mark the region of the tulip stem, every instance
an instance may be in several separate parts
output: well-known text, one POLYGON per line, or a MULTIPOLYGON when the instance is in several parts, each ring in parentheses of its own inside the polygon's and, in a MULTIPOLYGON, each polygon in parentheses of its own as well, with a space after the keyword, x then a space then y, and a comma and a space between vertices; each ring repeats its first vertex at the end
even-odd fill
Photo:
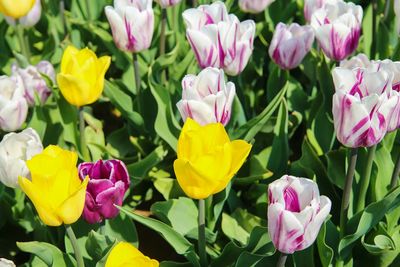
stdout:
POLYGON ((17 37, 19 42, 22 55, 26 58, 29 63, 30 60, 30 54, 29 47, 24 35, 24 29, 22 25, 18 22, 17 21, 16 30, 17 37))
POLYGON ((278 261, 276 266, 279 267, 284 267, 288 256, 287 254, 281 253, 278 261))
POLYGON ((365 167, 365 171, 363 176, 360 180, 360 188, 359 197, 356 208, 356 213, 360 212, 361 211, 365 208, 366 197, 370 181, 371 173, 373 162, 375 156, 375 152, 377 147, 377 145, 373 145, 375 146, 370 147, 368 151, 368 155, 367 162, 365 167))
POLYGON ((76 262, 77 260, 77 265, 78 267, 82 267, 86 266, 84 264, 83 258, 78 245, 76 237, 72 228, 70 225, 65 225, 66 231, 69 238, 71 242, 74 251, 76 262))
POLYGON ((136 94, 138 110, 140 114, 141 115, 143 116, 142 112, 141 93, 141 87, 140 89, 141 82, 139 65, 136 52, 135 54, 134 52, 132 55, 134 71, 135 80, 136 90, 136 94))
POLYGON ((86 7, 87 11, 87 18, 90 22, 92 18, 90 8, 89 0, 85 0, 86 7))
POLYGON ((392 174, 390 187, 391 189, 395 188, 398 184, 398 177, 400 173, 400 154, 399 154, 397 159, 395 167, 392 174))
POLYGON ((357 148, 353 148, 351 149, 350 158, 350 163, 348 167, 345 183, 343 191, 343 195, 341 204, 340 219, 340 238, 341 240, 344 236, 346 232, 347 215, 349 206, 351 189, 352 189, 353 179, 357 160, 358 150, 357 148))
POLYGON ((371 54, 371 59, 375 59, 376 53, 376 37, 377 31, 376 27, 377 21, 377 12, 378 7, 377 0, 372 0, 372 21, 372 35, 371 54))
POLYGON ((79 110, 79 122, 80 140, 81 151, 83 158, 83 160, 87 162, 90 162, 90 157, 89 152, 87 146, 85 135, 85 127, 84 112, 82 107, 80 107, 79 110))
MULTIPOLYGON (((166 8, 162 8, 161 28, 160 39, 160 48, 159 53, 160 51, 160 56, 162 56, 165 54, 166 42, 166 31, 167 17, 167 13, 166 8)), ((166 74, 164 69, 161 74, 161 80, 163 84, 165 83, 166 79, 166 74)))
POLYGON ((65 4, 64 0, 61 0, 60 3, 59 10, 60 8, 60 13, 61 17, 62 27, 64 31, 64 38, 67 33, 66 21, 65 16, 65 4))
POLYGON ((200 266, 204 267, 208 266, 207 261, 206 247, 205 230, 205 201, 204 199, 200 199, 198 205, 198 213, 199 211, 198 221, 199 225, 198 226, 198 248, 200 260, 200 266))

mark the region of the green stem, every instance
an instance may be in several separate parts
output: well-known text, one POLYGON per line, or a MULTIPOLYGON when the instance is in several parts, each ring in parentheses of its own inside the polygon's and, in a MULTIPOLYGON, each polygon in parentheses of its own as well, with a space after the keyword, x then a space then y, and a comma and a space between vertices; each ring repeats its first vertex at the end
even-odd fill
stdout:
POLYGON ((138 109, 139 113, 143 116, 142 111, 142 107, 141 90, 140 86, 141 84, 140 71, 138 62, 137 55, 138 54, 134 53, 132 55, 134 72, 136 88, 136 93, 138 109))
POLYGON ((88 16, 87 18, 90 22, 92 18, 90 8, 89 0, 85 0, 86 7, 87 11, 87 16, 88 16))
POLYGON ((81 151, 83 158, 84 161, 89 162, 91 161, 89 151, 87 147, 87 145, 85 135, 85 124, 83 107, 80 107, 79 110, 79 125, 80 137, 80 141, 81 151))
POLYGON ((349 207, 350 197, 353 181, 357 159, 358 150, 357 148, 353 148, 351 149, 350 158, 350 163, 348 167, 343 193, 340 214, 340 238, 341 240, 344 236, 346 232, 346 228, 348 209, 349 207))
POLYGON ((64 38, 67 33, 66 21, 65 16, 65 4, 64 0, 61 0, 60 3, 59 9, 60 11, 62 27, 64 31, 64 38))
POLYGON ((388 17, 390 9, 390 3, 392 2, 391 0, 387 0, 385 5, 384 14, 384 19, 385 21, 388 17))
POLYGON ((284 267, 288 256, 287 254, 281 253, 278 261, 276 266, 279 267, 284 267))
MULTIPOLYGON (((160 51, 160 56, 162 56, 165 54, 166 42, 166 31, 167 17, 167 13, 166 8, 162 8, 161 28, 160 39, 160 48, 159 53, 160 51)), ((166 74, 164 69, 161 74, 161 80, 163 84, 166 82, 166 74)))
POLYGON ((400 154, 399 154, 396 162, 395 167, 392 174, 390 188, 392 189, 396 187, 397 187, 398 183, 398 179, 400 172, 400 154))
POLYGON ((375 146, 370 147, 368 151, 368 155, 367 162, 365 168, 364 176, 362 178, 361 176, 360 186, 359 197, 356 208, 356 213, 360 212, 361 211, 365 208, 366 198, 367 193, 370 181, 372 167, 377 145, 373 145, 375 146))
POLYGON ((76 262, 77 260, 77 265, 78 267, 82 267, 86 266, 84 264, 83 258, 78 245, 76 237, 72 228, 70 225, 65 225, 66 231, 69 238, 71 242, 74 251, 76 262))
POLYGON ((208 266, 207 261, 206 247, 205 232, 205 201, 204 199, 200 199, 198 204, 199 210, 198 209, 199 214, 198 219, 198 248, 201 266, 204 267, 208 266))
POLYGON ((24 29, 22 25, 17 21, 16 30, 17 37, 19 42, 22 55, 26 58, 29 63, 30 60, 30 55, 29 46, 26 39, 25 38, 24 33, 24 29))
POLYGON ((377 17, 378 7, 377 0, 372 0, 372 7, 373 11, 372 16, 372 35, 371 54, 371 59, 375 59, 376 53, 376 45, 377 25, 377 17))

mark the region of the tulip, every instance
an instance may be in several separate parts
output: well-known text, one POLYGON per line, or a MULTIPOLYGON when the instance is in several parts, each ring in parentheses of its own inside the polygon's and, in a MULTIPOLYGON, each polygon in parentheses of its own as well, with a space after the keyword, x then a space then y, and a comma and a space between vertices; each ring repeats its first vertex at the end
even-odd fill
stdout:
POLYGON ((35 0, 0 0, 0 13, 2 13, 6 16, 14 18, 14 19, 18 19, 27 15, 30 10, 31 10, 35 3, 35 0))
POLYGON ((239 0, 239 6, 244 12, 253 13, 255 13, 254 14, 263 12, 271 3, 275 1, 276 0, 239 0))
POLYGON ((188 118, 185 123, 178 141, 177 158, 174 163, 174 170, 179 184, 185 193, 190 197, 194 199, 204 199, 225 189, 225 188, 237 171, 240 169, 251 150, 251 145, 242 140, 236 140, 231 142, 225 130, 224 126, 220 123, 213 123, 205 126, 201 126, 193 120, 188 118))
POLYGON ((311 19, 311 24, 315 30, 316 38, 321 48, 327 57, 340 62, 342 60, 354 52, 358 45, 361 31, 361 25, 363 13, 362 7, 350 2, 348 3, 339 1, 334 4, 327 4, 322 8, 314 12, 311 19))
POLYGON ((5 131, 14 131, 20 128, 25 121, 27 116, 28 110, 28 105, 24 97, 24 90, 21 82, 16 79, 5 76, 0 76, 0 128, 5 131))
POLYGON ((111 28, 115 44, 121 51, 135 52, 135 53, 149 48, 151 44, 154 28, 154 13, 152 7, 152 0, 133 0, 129 1, 123 0, 114 0, 114 7, 110 6, 105 6, 105 12, 111 28))
POLYGON ((324 7, 326 3, 334 4, 339 1, 343 1, 341 0, 305 0, 304 3, 304 16, 307 22, 311 22, 311 18, 314 12, 319 9, 324 7))
POLYGON ((313 30, 311 26, 301 26, 297 23, 293 23, 289 26, 282 23, 279 23, 276 28, 269 49, 269 54, 273 61, 277 64, 283 69, 292 69, 297 67, 301 62, 306 55, 311 49, 311 47, 314 41, 314 34, 313 30))
POLYGON ((100 160, 95 163, 87 162, 79 164, 78 168, 80 180, 84 180, 87 175, 89 177, 89 181, 86 194, 85 206, 83 212, 83 218, 88 222, 92 224, 102 222, 104 219, 113 218, 118 215, 119 211, 114 205, 122 206, 122 204, 124 195, 129 187, 130 179, 126 166, 122 161, 116 160, 110 160, 104 161, 100 160))
POLYGON ((198 63, 201 68, 212 67, 222 68, 229 75, 237 75, 243 71, 248 62, 253 50, 253 46, 255 35, 255 24, 253 20, 247 20, 241 23, 234 14, 229 15, 223 2, 218 1, 210 5, 202 5, 197 8, 189 9, 183 12, 183 17, 187 28, 186 35, 197 59, 198 63))
POLYGON ((81 215, 84 207, 86 188, 89 180, 88 176, 82 183, 79 177, 76 165, 78 157, 76 153, 64 150, 57 146, 50 145, 44 149, 42 153, 36 155, 26 162, 31 175, 31 180, 25 177, 19 176, 18 182, 21 188, 32 201, 43 223, 50 226, 58 226, 62 224, 71 224, 77 221, 81 215))
POLYGON ((41 61, 35 66, 29 66, 26 68, 19 68, 15 63, 12 67, 12 75, 18 77, 22 82, 24 86, 25 93, 24 94, 26 100, 31 107, 35 104, 35 95, 37 95, 41 103, 44 104, 51 93, 51 89, 47 85, 46 81, 41 74, 45 74, 47 76, 51 79, 54 84, 55 80, 55 73, 54 68, 50 62, 46 61, 41 61))
POLYGON ((400 35, 400 0, 395 0, 394 5, 394 9, 396 17, 396 23, 398 35, 400 35))
POLYGON ((0 181, 6 186, 15 188, 18 187, 18 176, 30 177, 30 173, 26 164, 26 161, 31 159, 35 155, 43 151, 43 147, 40 138, 34 129, 28 128, 19 133, 10 133, 5 135, 0 143, 0 181))
POLYGON ((16 266, 13 261, 3 258, 0 258, 0 267, 14 267, 16 266))
POLYGON ((61 63, 61 71, 57 76, 57 82, 62 94, 69 103, 78 107, 90 104, 96 101, 102 93, 104 85, 104 76, 110 65, 111 58, 109 56, 105 56, 98 58, 94 52, 87 48, 79 50, 72 46, 68 46, 63 55, 61 63))
POLYGON ((340 67, 349 69, 362 68, 367 68, 371 65, 371 61, 369 59, 365 54, 361 53, 356 56, 353 57, 348 60, 344 60, 340 62, 340 67))
MULTIPOLYGON (((41 17, 42 8, 41 6, 41 2, 40 0, 36 0, 34 5, 26 15, 18 19, 19 24, 20 24, 25 27, 32 27, 37 24, 41 17)), ((16 20, 12 17, 8 17, 6 16, 5 18, 8 24, 14 26, 16 25, 16 20)))
POLYGON ((219 122, 225 125, 229 122, 231 115, 231 109, 235 94, 235 85, 231 82, 225 83, 223 70, 209 67, 201 71, 198 76, 192 75, 186 75, 182 82, 183 91, 182 94, 182 99, 176 104, 184 121, 189 117, 191 118, 201 125, 219 122))
POLYGON ((357 148, 358 147, 369 147, 374 145, 381 141, 387 130, 389 118, 384 114, 389 114, 392 108, 391 101, 388 101, 391 93, 393 74, 384 70, 377 71, 370 69, 363 69, 359 68, 351 70, 339 67, 334 69, 332 73, 336 92, 333 97, 333 116, 336 133, 338 140, 347 147, 357 148))
POLYGON ((115 246, 113 247, 111 251, 106 260, 105 267, 120 267, 124 266, 141 267, 159 267, 159 262, 146 256, 142 254, 139 250, 129 243, 125 242, 120 242, 115 246))
POLYGON ((165 8, 173 6, 181 2, 181 0, 156 0, 160 5, 163 8, 165 8))
POLYGON ((322 225, 329 214, 331 207, 331 200, 325 196, 320 196, 317 184, 309 179, 285 175, 281 178, 269 184, 268 191, 269 204, 268 207, 268 231, 271 239, 276 249, 286 254, 290 254, 308 248, 315 240, 322 225))

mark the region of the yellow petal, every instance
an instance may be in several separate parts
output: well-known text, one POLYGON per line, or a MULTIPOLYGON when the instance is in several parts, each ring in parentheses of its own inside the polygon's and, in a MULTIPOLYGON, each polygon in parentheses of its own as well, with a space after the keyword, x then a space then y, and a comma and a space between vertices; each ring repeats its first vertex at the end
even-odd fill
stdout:
MULTIPOLYGON (((90 177, 86 177, 85 179, 75 193, 74 193, 65 200, 59 208, 57 212, 59 216, 65 224, 71 224, 77 221, 81 215, 83 211, 85 201, 86 191, 87 185, 90 177)), ((78 177, 75 178, 79 179, 78 177)))
POLYGON ((85 80, 79 79, 71 75, 67 74, 63 74, 59 73, 57 76, 57 81, 61 92, 65 99, 71 104, 79 107, 96 102, 97 98, 93 100, 93 97, 90 96, 94 94, 100 96, 101 92, 93 92, 91 85, 86 82, 85 80))
POLYGON ((79 51, 78 49, 73 46, 69 45, 65 50, 62 57, 61 66, 61 73, 67 73, 68 66, 72 60, 72 58, 74 58, 79 51))
POLYGON ((239 170, 245 161, 251 151, 252 145, 242 140, 236 140, 231 142, 232 152, 233 150, 232 157, 232 162, 231 166, 230 175, 235 175, 239 170))
POLYGON ((18 177, 18 181, 21 188, 33 203, 38 213, 40 218, 46 225, 53 226, 58 226, 62 224, 62 220, 58 217, 56 213, 49 204, 47 197, 46 190, 39 187, 26 178, 22 177, 18 177))
POLYGON ((132 245, 126 242, 120 242, 112 249, 106 261, 105 267, 145 267, 158 267, 159 265, 158 261, 151 259, 144 255, 136 248, 132 245))
POLYGON ((7 16, 12 17, 15 19, 17 19, 27 15, 32 8, 35 2, 35 0, 0 0, 0 12, 7 16))

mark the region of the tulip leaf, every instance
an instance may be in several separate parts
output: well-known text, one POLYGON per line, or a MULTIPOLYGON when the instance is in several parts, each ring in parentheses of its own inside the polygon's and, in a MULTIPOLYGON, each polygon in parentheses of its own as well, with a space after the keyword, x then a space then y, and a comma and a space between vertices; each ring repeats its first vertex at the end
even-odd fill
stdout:
POLYGON ((321 227, 320 231, 317 237, 316 243, 318 248, 318 251, 322 265, 323 267, 327 267, 331 266, 332 260, 333 260, 334 252, 332 248, 327 244, 327 222, 325 222, 321 227))
POLYGON ((166 224, 154 219, 138 215, 126 208, 122 207, 118 207, 121 211, 130 217, 134 220, 152 229, 160 234, 175 250, 179 254, 184 256, 196 267, 200 266, 198 257, 195 252, 194 247, 190 242, 179 233, 172 228, 166 224))
POLYGON ((241 243, 242 245, 247 243, 248 239, 250 235, 247 231, 242 228, 234 218, 223 212, 222 216, 222 220, 221 227, 223 232, 226 236, 232 240, 235 240, 241 243))
POLYGON ((56 267, 60 267, 75 266, 75 260, 69 255, 65 254, 60 250, 56 247, 48 243, 33 241, 31 242, 17 242, 17 245, 20 250, 37 256, 48 266, 56 267))
POLYGON ((163 160, 167 153, 167 151, 161 146, 159 146, 153 151, 143 159, 137 162, 128 165, 127 168, 130 175, 136 177, 143 178, 147 177, 150 170, 163 160))
POLYGON ((91 230, 88 235, 85 245, 86 250, 91 258, 95 261, 97 262, 99 261, 107 254, 110 249, 115 243, 107 236, 102 235, 92 230, 91 230))

